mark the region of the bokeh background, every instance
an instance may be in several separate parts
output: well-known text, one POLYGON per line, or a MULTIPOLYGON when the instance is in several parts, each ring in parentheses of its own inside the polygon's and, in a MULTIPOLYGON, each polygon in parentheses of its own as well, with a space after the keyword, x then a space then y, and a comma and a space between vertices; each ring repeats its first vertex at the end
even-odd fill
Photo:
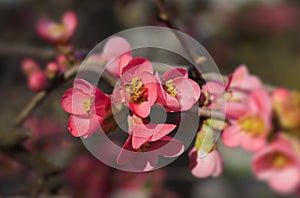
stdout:
MULTIPOLYGON (((282 196, 276 194, 264 183, 255 180, 251 172, 251 155, 238 149, 219 148, 225 159, 225 167, 223 175, 216 179, 199 179, 192 177, 189 170, 187 154, 183 155, 165 169, 147 174, 130 174, 114 170, 102 164, 90 155, 82 145, 80 139, 72 137, 67 130, 67 115, 63 111, 60 105, 60 98, 71 82, 52 93, 25 124, 33 131, 34 137, 24 143, 31 152, 41 154, 57 165, 67 167, 65 172, 57 176, 50 186, 41 186, 40 193, 45 196, 55 195, 61 197, 154 197, 231 198, 238 197, 251 198, 296 197, 292 195, 282 196)), ((168 10, 175 24, 184 32, 198 40, 208 51, 214 59, 222 73, 227 74, 233 71, 239 64, 246 64, 251 72, 259 76, 267 84, 294 89, 300 89, 300 0, 167 0, 168 10)), ((74 44, 77 49, 90 50, 99 42, 113 34, 129 28, 147 25, 165 25, 157 20, 158 11, 154 0, 87 0, 83 1, 67 0, 51 0, 47 1, 33 0, 0 0, 0 87, 1 101, 0 105, 1 113, 0 122, 1 130, 7 130, 9 124, 26 103, 34 94, 28 89, 25 78, 20 69, 20 63, 22 59, 30 56, 44 65, 55 57, 55 52, 48 43, 37 36, 35 25, 41 16, 47 16, 59 20, 65 11, 72 10, 78 15, 79 24, 74 37, 74 44)), ((11 156, 0 153, 0 196, 27 196, 35 194, 35 190, 39 184, 39 176, 32 170, 15 161, 11 156)))

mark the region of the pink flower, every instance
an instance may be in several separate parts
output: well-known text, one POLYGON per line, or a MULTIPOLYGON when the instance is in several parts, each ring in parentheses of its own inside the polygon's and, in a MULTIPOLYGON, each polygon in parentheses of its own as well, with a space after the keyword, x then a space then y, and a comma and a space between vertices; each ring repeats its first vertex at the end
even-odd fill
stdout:
POLYGON ((71 38, 73 35, 77 25, 77 18, 75 13, 70 11, 65 13, 62 19, 61 23, 56 23, 52 21, 51 21, 47 18, 43 18, 38 22, 37 27, 37 31, 39 35, 43 38, 52 42, 55 44, 64 44, 68 42, 71 38))
POLYGON ((41 69, 40 70, 40 66, 35 60, 28 58, 24 59, 23 59, 21 63, 21 68, 24 73, 27 77, 36 72, 40 71, 41 69))
POLYGON ((300 184, 300 169, 299 154, 298 157, 290 144, 284 136, 278 136, 272 143, 256 153, 253 159, 252 163, 253 167, 253 171, 256 177, 260 180, 266 181, 269 185, 273 189, 280 193, 289 193, 295 191, 300 184))
POLYGON ((273 105, 275 112, 282 127, 286 128, 284 129, 289 129, 294 130, 300 127, 300 93, 295 91, 290 91, 286 89, 281 88, 274 90, 272 97, 273 101, 273 105))
MULTIPOLYGON (((162 77, 162 83, 159 83, 158 90, 158 94, 157 103, 158 103, 166 107, 167 111, 186 111, 192 108, 192 107, 198 100, 200 96, 200 88, 198 84, 192 80, 188 78, 188 75, 185 69, 172 69, 164 73, 162 77)), ((157 72, 156 77, 159 82, 160 80, 157 72)))
POLYGON ((262 88, 262 84, 260 80, 255 76, 249 74, 247 67, 245 65, 241 65, 234 71, 232 75, 230 75, 226 85, 227 89, 243 90, 247 91, 251 91, 253 90, 262 88))
POLYGON ((131 111, 138 116, 142 118, 145 118, 149 116, 151 107, 155 102, 157 98, 157 82, 153 74, 153 69, 151 64, 148 60, 141 58, 133 58, 128 64, 127 66, 122 69, 122 76, 120 80, 120 88, 116 88, 114 92, 113 91, 114 98, 118 98, 121 95, 123 95, 124 100, 131 111))
POLYGON ((132 135, 132 147, 133 149, 137 149, 141 147, 144 143, 156 141, 160 139, 168 134, 176 128, 176 125, 172 124, 156 124, 144 123, 148 121, 146 121, 138 117, 133 115, 134 116, 128 116, 129 134, 132 135))
POLYGON ((266 91, 259 89, 252 92, 249 97, 245 104, 237 103, 231 103, 227 104, 227 108, 226 117, 230 120, 232 124, 223 130, 222 139, 224 144, 229 147, 233 147, 240 146, 244 149, 248 151, 256 151, 260 149, 264 146, 266 142, 266 138, 271 128, 270 120, 271 118, 271 100, 266 91))
POLYGON ((68 128, 72 135, 77 137, 80 136, 87 137, 92 134, 99 129, 101 124, 107 115, 110 107, 110 98, 100 90, 96 87, 88 82, 82 79, 76 79, 73 84, 73 87, 66 91, 62 98, 61 103, 64 110, 69 113, 72 114, 69 119, 68 128))
POLYGON ((198 157, 198 152, 195 147, 189 152, 190 162, 190 167, 192 175, 199 178, 205 178, 210 176, 215 177, 219 177, 223 170, 223 160, 218 150, 214 148, 208 153, 205 157, 201 158, 198 157))
POLYGON ((215 135, 216 131, 211 127, 213 120, 204 121, 200 129, 197 134, 195 141, 195 145, 189 153, 190 163, 190 167, 191 171, 194 176, 199 178, 203 178, 211 176, 216 177, 222 173, 223 169, 223 161, 221 156, 217 149, 215 139, 215 135))
POLYGON ((211 107, 214 108, 218 107, 224 110, 224 103, 223 99, 227 100, 225 101, 230 105, 233 103, 239 103, 245 101, 248 97, 250 93, 254 90, 263 88, 261 81, 255 76, 249 74, 247 67, 245 65, 241 65, 229 76, 227 81, 224 86, 223 82, 215 81, 210 81, 205 84, 202 88, 210 93, 212 102, 211 107))
POLYGON ((171 137, 167 136, 163 137, 156 141, 144 143, 140 148, 136 149, 132 148, 132 137, 130 134, 120 153, 118 157, 117 161, 119 165, 125 165, 125 164, 129 165, 137 171, 149 171, 156 167, 158 161, 158 157, 161 156, 171 158, 178 156, 184 151, 184 145, 179 141, 171 137))
POLYGON ((50 80, 48 78, 45 74, 45 73, 38 71, 40 72, 36 72, 30 75, 28 79, 28 86, 32 91, 39 92, 45 90, 49 87, 50 83, 50 80))
POLYGON ((103 58, 107 61, 106 68, 108 71, 118 77, 122 76, 121 75, 122 70, 128 63, 132 58, 131 53, 131 48, 128 42, 124 38, 115 36, 115 37, 110 38, 106 43, 103 50, 102 57, 103 58))

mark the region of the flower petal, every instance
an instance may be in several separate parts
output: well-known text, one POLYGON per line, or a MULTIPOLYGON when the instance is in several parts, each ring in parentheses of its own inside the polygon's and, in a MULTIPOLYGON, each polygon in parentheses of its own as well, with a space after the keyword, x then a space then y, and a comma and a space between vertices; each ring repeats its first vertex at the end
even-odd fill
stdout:
POLYGON ((138 76, 139 74, 143 72, 147 72, 153 74, 153 68, 151 62, 144 58, 138 57, 131 59, 128 63, 123 69, 121 72, 122 76, 123 75, 128 72, 134 74, 138 76))
POLYGON ((89 94, 88 96, 87 94, 82 92, 81 90, 73 88, 71 88, 67 90, 62 97, 61 102, 61 104, 64 110, 69 113, 71 114, 80 115, 87 115, 87 112, 85 111, 83 107, 83 103, 84 99, 89 98, 89 94))
POLYGON ((183 153, 184 149, 184 147, 183 143, 176 139, 168 136, 165 136, 158 141, 154 142, 151 143, 151 146, 149 150, 153 151, 157 150, 160 156, 161 155, 165 157, 170 157, 170 158, 178 156, 183 153))
POLYGON ((222 133, 222 140, 225 146, 231 147, 235 147, 240 145, 241 140, 241 136, 242 136, 240 128, 235 124, 232 125, 224 129, 224 131, 222 133))
POLYGON ((162 77, 163 81, 173 80, 174 79, 178 77, 181 77, 188 78, 188 74, 186 70, 182 68, 173 68, 175 69, 171 69, 165 72, 162 77))
POLYGON ((135 114, 140 117, 143 118, 145 118, 149 116, 150 114, 150 105, 148 101, 144 101, 146 102, 142 102, 141 104, 129 103, 129 107, 134 113, 135 114))
POLYGON ((62 20, 62 23, 67 27, 68 31, 68 37, 71 37, 73 34, 77 26, 77 18, 75 13, 71 11, 69 11, 65 13, 62 20))

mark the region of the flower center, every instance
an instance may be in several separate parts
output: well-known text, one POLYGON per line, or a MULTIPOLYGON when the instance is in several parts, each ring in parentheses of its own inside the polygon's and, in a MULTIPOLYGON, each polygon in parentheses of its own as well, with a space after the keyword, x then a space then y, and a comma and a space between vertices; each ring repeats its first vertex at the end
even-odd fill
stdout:
POLYGON ((83 102, 82 106, 83 104, 83 108, 89 115, 90 113, 90 111, 93 99, 95 98, 91 97, 87 97, 89 98, 85 98, 84 97, 83 102))
POLYGON ((246 116, 238 120, 238 124, 242 130, 254 136, 260 135, 264 133, 266 129, 265 123, 263 119, 257 116, 249 115, 246 116))
POLYGON ((168 80, 163 86, 164 90, 170 95, 174 97, 176 96, 177 92, 176 86, 175 85, 173 81, 172 80, 168 80))
POLYGON ((147 152, 150 147, 150 143, 149 142, 145 142, 147 143, 142 144, 140 148, 137 149, 137 152, 147 152))
POLYGON ((130 97, 129 101, 133 103, 141 104, 142 102, 147 101, 148 96, 148 92, 147 89, 143 83, 139 78, 135 77, 133 79, 126 84, 125 85, 125 90, 128 94, 129 92, 130 97))
POLYGON ((276 152, 272 152, 274 153, 270 153, 267 157, 268 160, 273 168, 278 169, 280 169, 284 167, 290 163, 290 161, 289 157, 283 154, 284 153, 276 152))
POLYGON ((55 24, 57 25, 53 25, 49 30, 49 33, 52 34, 62 34, 67 32, 67 29, 65 25, 61 24, 55 24))

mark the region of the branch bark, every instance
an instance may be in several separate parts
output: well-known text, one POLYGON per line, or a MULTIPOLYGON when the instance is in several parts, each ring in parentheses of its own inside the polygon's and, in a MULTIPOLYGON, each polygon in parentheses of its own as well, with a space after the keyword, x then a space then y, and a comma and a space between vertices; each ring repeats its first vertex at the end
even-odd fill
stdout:
MULTIPOLYGON (((194 63, 194 65, 199 65, 202 63, 198 61, 198 58, 200 57, 196 57, 196 56, 192 49, 188 46, 186 42, 178 33, 179 29, 172 20, 167 10, 167 6, 166 5, 165 0, 156 0, 156 2, 158 10, 158 19, 163 22, 166 26, 174 30, 173 31, 173 32, 176 36, 180 42, 187 53, 192 59, 194 63)), ((196 76, 200 79, 203 79, 201 72, 195 67, 193 67, 193 71, 195 76, 196 76)))

